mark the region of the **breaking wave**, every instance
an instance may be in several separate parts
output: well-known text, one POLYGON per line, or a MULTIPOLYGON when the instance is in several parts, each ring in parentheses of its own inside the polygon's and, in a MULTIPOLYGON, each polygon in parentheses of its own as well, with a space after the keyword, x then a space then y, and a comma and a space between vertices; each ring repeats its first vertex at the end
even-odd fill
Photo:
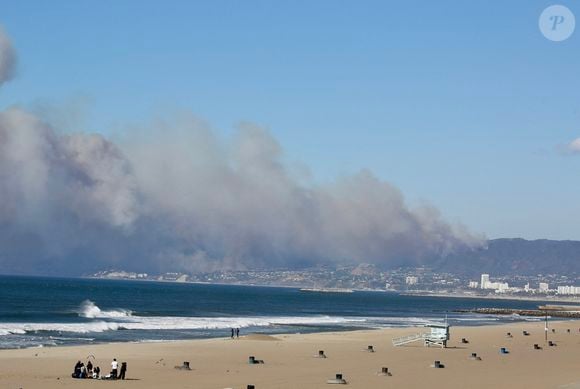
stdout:
POLYGON ((80 317, 89 318, 121 318, 128 317, 132 316, 132 311, 128 310, 121 309, 117 309, 105 311, 101 310, 95 303, 89 300, 84 300, 81 304, 79 308, 78 313, 80 317))
MULTIPOLYGON (((261 316, 239 317, 186 317, 164 316, 134 316, 132 311, 124 309, 101 310, 95 303, 89 300, 84 300, 77 311, 79 317, 90 319, 90 321, 66 323, 0 323, 0 336, 9 335, 37 334, 43 332, 70 333, 84 334, 91 333, 100 333, 108 331, 132 330, 216 330, 234 328, 253 328, 303 326, 325 326, 375 328, 420 326, 430 323, 433 319, 417 317, 350 317, 322 315, 304 316, 261 316)), ((482 322, 499 320, 495 317, 464 317, 454 319, 460 321, 472 321, 482 322)))
POLYGON ((256 327, 312 325, 364 325, 367 319, 323 316, 303 317, 173 317, 142 317, 124 316, 124 320, 112 321, 99 320, 86 323, 0 323, 0 335, 33 333, 43 331, 77 333, 94 333, 121 330, 178 330, 219 329, 256 327))

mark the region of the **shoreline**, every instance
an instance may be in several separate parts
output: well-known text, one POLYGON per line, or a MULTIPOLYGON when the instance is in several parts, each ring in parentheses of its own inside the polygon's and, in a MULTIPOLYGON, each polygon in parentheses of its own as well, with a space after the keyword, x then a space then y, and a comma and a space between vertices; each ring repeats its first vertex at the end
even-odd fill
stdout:
POLYGON ((127 381, 115 381, 115 387, 148 389, 159 388, 244 388, 251 383, 258 389, 314 389, 326 387, 326 380, 341 372, 351 388, 369 389, 385 387, 424 388, 427 381, 432 388, 487 388, 491 387, 544 388, 580 388, 580 374, 576 366, 580 343, 579 323, 575 321, 560 321, 549 323, 557 332, 548 336, 558 345, 551 348, 544 343, 544 323, 528 322, 472 327, 464 326, 451 327, 450 348, 424 347, 419 342, 396 348, 391 343, 392 338, 426 330, 420 327, 397 328, 304 334, 246 335, 236 340, 221 338, 169 341, 149 343, 113 343, 12 350, 0 350, 0 387, 30 388, 93 387, 101 384, 101 380, 77 380, 69 377, 75 362, 93 356, 94 363, 107 373, 112 357, 128 362, 127 381), (265 364, 252 366, 247 363, 249 355, 264 360, 265 364), (191 362, 191 372, 175 369, 185 361, 191 362), (443 370, 429 367, 436 359, 446 366, 443 370), (381 367, 387 367, 393 376, 380 376, 381 367), (328 359, 315 358, 319 350, 323 350, 328 359), (476 362, 468 357, 475 352, 482 359, 476 362), (501 355, 498 351, 500 347, 508 348, 509 354, 501 355), (375 352, 366 352, 367 345, 373 345, 375 352), (542 350, 533 350, 533 344, 541 344, 542 350), (522 336, 522 330, 529 331, 529 336, 522 336), (506 338, 506 332, 511 332, 514 337, 506 338), (461 338, 466 338, 469 343, 462 343, 461 338))
MULTIPOLYGON (((5 351, 26 350, 35 350, 69 348, 78 348, 98 346, 108 346, 132 344, 136 345, 143 344, 161 344, 165 343, 172 344, 183 342, 190 342, 223 340, 227 341, 232 340, 230 336, 209 336, 181 339, 149 339, 120 341, 108 341, 84 343, 78 343, 50 345, 38 345, 26 347, 10 348, 0 348, 0 353, 5 351)), ((245 338, 255 336, 273 337, 314 336, 318 334, 327 334, 338 335, 343 334, 388 331, 409 331, 415 329, 423 329, 425 326, 409 325, 385 326, 380 328, 366 327, 350 328, 346 327, 342 330, 335 328, 314 330, 303 332, 264 332, 257 330, 249 332, 245 332, 240 338, 245 338)), ((453 328, 473 328, 511 326, 515 326, 520 324, 544 322, 544 316, 530 315, 520 315, 521 319, 509 322, 482 320, 476 324, 451 326, 453 328)), ((580 328, 580 317, 572 316, 565 316, 549 315, 550 323, 576 323, 580 328)), ((494 310, 504 310, 493 308, 480 308, 480 309, 494 311, 492 312, 477 312, 478 309, 472 310, 458 310, 452 312, 461 314, 468 313, 473 313, 483 315, 487 315, 491 314, 499 317, 510 316, 512 313, 498 313, 494 310)), ((443 317, 438 319, 426 318, 432 324, 440 324, 444 319, 443 317)), ((519 311, 515 309, 506 309, 512 311, 519 311)), ((224 333, 228 333, 229 329, 225 329, 224 333)))

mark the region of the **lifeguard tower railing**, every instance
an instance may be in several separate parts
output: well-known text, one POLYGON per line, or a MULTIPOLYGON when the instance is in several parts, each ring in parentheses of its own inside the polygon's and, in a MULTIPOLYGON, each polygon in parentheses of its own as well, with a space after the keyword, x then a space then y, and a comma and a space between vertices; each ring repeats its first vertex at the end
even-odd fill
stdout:
POLYGON ((417 333, 392 339, 392 342, 395 347, 401 346, 412 342, 423 341, 424 346, 429 347, 432 345, 445 348, 450 337, 450 326, 447 324, 428 324, 423 327, 431 329, 429 332, 417 333))

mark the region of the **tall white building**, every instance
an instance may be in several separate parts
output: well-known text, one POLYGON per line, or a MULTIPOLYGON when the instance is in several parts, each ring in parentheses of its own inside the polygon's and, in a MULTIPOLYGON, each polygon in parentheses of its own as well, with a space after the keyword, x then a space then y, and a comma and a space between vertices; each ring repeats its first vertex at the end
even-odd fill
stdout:
POLYGON ((479 287, 479 283, 476 281, 470 281, 469 284, 469 288, 477 288, 479 287))
POLYGON ((407 285, 416 285, 418 282, 418 277, 414 276, 407 276, 405 281, 407 285))
POLYGON ((539 283, 539 292, 541 293, 545 293, 549 291, 549 284, 547 283, 539 283))
POLYGON ((487 284, 488 284, 490 279, 489 274, 482 274, 481 276, 481 280, 480 285, 481 289, 487 289, 487 284))

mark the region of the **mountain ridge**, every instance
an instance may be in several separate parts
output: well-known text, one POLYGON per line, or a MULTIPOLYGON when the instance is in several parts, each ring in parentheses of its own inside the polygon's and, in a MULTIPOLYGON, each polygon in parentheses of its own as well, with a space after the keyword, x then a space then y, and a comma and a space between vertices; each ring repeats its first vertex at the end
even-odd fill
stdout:
POLYGON ((541 239, 529 240, 522 238, 500 238, 488 240, 486 247, 473 250, 465 249, 434 261, 434 265, 442 270, 449 271, 460 274, 479 274, 483 273, 511 275, 562 274, 580 274, 580 241, 570 240, 559 240, 541 239))

